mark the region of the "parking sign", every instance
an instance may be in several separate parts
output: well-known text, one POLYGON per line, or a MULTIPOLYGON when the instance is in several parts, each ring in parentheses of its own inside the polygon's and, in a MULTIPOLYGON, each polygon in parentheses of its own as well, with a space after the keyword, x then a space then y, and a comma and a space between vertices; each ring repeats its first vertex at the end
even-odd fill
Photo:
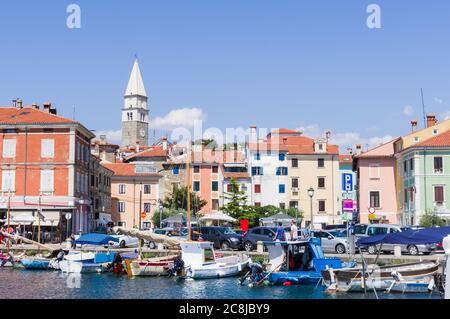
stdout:
POLYGON ((353 175, 351 174, 343 174, 343 190, 346 191, 353 191, 353 175))

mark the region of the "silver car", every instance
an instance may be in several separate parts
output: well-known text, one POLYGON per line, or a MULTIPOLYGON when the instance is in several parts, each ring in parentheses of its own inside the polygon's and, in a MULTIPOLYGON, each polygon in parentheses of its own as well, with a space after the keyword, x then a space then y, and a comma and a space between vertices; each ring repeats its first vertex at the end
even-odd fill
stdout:
POLYGON ((341 231, 335 230, 330 231, 322 230, 312 230, 313 237, 320 238, 323 251, 327 253, 335 253, 342 254, 346 253, 349 249, 349 244, 346 233, 341 231))
MULTIPOLYGON (((392 233, 397 233, 413 229, 410 227, 406 227, 398 225, 386 224, 375 224, 367 225, 361 224, 355 226, 355 234, 357 238, 392 233)), ((435 252, 437 248, 437 244, 423 244, 419 245, 411 244, 401 244, 400 247, 402 253, 407 253, 411 255, 417 255, 422 252, 425 255, 435 252)), ((381 248, 381 252, 390 253, 394 253, 395 244, 384 244, 382 245, 373 245, 366 248, 370 254, 377 254, 379 249, 381 248)))

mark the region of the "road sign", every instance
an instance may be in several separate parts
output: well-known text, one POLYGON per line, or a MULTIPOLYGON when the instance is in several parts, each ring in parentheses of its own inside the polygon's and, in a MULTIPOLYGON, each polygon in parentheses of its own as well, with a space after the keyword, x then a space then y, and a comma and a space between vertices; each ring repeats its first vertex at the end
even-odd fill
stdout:
POLYGON ((72 218, 72 214, 70 213, 66 213, 65 216, 66 220, 70 220, 72 218))
POLYGON ((349 173, 347 173, 342 175, 343 177, 343 190, 346 191, 353 191, 353 175, 349 173))
POLYGON ((141 212, 141 216, 140 214, 141 218, 141 219, 145 219, 146 217, 146 212, 141 212))

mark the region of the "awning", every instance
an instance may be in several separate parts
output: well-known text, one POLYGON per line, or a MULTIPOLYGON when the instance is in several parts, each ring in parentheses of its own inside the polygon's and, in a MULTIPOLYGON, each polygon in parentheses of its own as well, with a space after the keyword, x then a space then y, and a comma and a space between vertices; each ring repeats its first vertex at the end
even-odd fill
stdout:
POLYGON ((207 214, 204 216, 199 218, 199 221, 203 221, 208 220, 217 221, 234 222, 237 220, 233 218, 232 217, 221 212, 217 212, 215 213, 207 214))
MULTIPOLYGON (((60 221, 60 212, 58 211, 43 211, 42 214, 44 218, 40 220, 40 226, 48 226, 46 227, 54 226, 58 226, 58 225, 60 221)), ((39 224, 38 217, 36 213, 35 221, 33 222, 33 226, 38 226, 39 224)))

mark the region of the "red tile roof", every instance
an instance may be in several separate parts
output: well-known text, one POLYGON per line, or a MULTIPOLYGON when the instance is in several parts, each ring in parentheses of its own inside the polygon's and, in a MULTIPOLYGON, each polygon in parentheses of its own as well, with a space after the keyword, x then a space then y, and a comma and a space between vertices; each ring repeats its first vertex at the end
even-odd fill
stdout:
POLYGON ((239 178, 250 178, 250 177, 249 173, 243 172, 224 172, 223 175, 225 179, 232 178, 238 179, 239 178))
POLYGON ((449 130, 445 132, 428 139, 425 140, 419 143, 412 145, 411 148, 414 147, 450 147, 450 130, 449 130))
POLYGON ((66 118, 39 110, 32 107, 17 108, 13 107, 0 107, 0 124, 64 124, 77 123, 77 122, 66 118))
POLYGON ((347 154, 345 155, 339 155, 339 162, 343 164, 350 163, 354 162, 353 161, 353 159, 352 155, 347 154))
POLYGON ((161 146, 155 146, 131 155, 126 158, 127 160, 132 158, 139 157, 145 157, 149 158, 160 157, 167 157, 168 153, 168 151, 163 149, 163 147, 161 146))
POLYGON ((113 171, 114 172, 114 176, 152 176, 159 177, 163 175, 161 175, 157 173, 136 173, 135 170, 135 165, 127 163, 104 163, 103 166, 113 171))

